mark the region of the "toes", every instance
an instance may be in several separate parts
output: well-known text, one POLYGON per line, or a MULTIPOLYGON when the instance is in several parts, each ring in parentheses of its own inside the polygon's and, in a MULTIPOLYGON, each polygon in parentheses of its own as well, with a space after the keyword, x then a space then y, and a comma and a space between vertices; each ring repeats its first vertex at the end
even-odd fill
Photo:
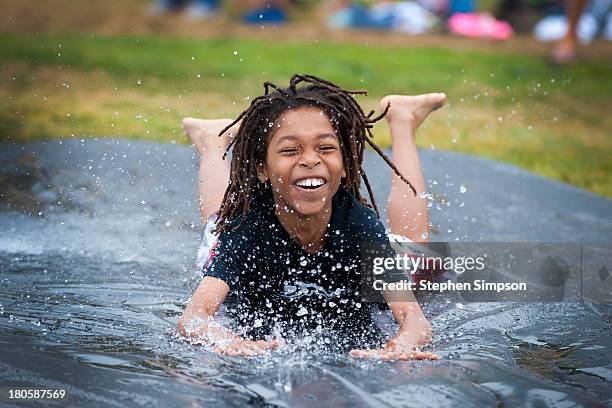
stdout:
POLYGON ((181 126, 182 124, 183 128, 187 128, 191 123, 193 120, 193 118, 191 117, 186 117, 181 120, 181 126))
POLYGON ((390 102, 390 96, 386 96, 382 98, 380 102, 380 110, 383 111, 386 109, 390 102))
POLYGON ((446 94, 442 92, 443 93, 439 93, 440 97, 440 101, 441 105, 444 105, 447 101, 448 98, 446 94))
POLYGON ((430 95, 430 102, 432 102, 433 108, 432 110, 436 110, 440 108, 446 103, 447 99, 447 97, 445 93, 435 93, 430 95))

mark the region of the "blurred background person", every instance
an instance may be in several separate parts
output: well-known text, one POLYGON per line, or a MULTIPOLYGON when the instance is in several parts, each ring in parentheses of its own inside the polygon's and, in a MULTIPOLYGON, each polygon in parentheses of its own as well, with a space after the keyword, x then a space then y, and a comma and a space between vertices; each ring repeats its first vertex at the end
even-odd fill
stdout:
POLYGON ((155 15, 171 12, 177 12, 183 10, 188 17, 195 18, 208 18, 217 15, 220 5, 220 0, 156 0, 151 9, 151 13, 155 15))
POLYGON ((563 65, 573 62, 576 58, 577 40, 577 29, 580 18, 582 15, 588 0, 568 0, 566 7, 567 29, 565 36, 554 46, 551 55, 552 62, 563 65))
POLYGON ((288 0, 241 0, 236 2, 240 7, 242 9, 246 10, 242 16, 244 22, 248 24, 284 24, 287 20, 287 12, 292 2, 288 0))
POLYGON ((592 41, 603 27, 605 38, 609 27, 605 27, 606 19, 609 24, 612 1, 608 0, 593 0, 589 5, 587 13, 584 13, 587 4, 587 0, 568 0, 566 6, 567 30, 564 36, 554 47, 551 54, 551 61, 561 65, 575 62, 579 36, 583 42, 588 43, 592 41), (583 33, 579 33, 580 28, 583 33))
MULTIPOLYGON (((281 24, 287 21, 287 10, 292 3, 296 3, 298 0, 238 0, 229 3, 229 8, 239 11, 242 21, 248 24, 281 24)), ((160 15, 168 13, 184 12, 187 17, 195 19, 204 19, 217 16, 220 12, 221 8, 221 4, 220 0, 156 0, 151 7, 151 14, 156 15, 160 15)))

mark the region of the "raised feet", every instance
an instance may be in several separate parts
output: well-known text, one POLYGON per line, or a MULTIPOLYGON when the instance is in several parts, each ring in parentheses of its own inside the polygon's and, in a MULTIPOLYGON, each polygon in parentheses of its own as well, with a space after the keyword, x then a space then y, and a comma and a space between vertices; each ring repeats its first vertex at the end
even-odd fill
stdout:
POLYGON ((431 93, 413 96, 393 95, 384 96, 379 104, 382 111, 389 105, 390 105, 386 118, 390 126, 397 125, 407 126, 412 132, 413 137, 418 128, 431 112, 443 106, 447 99, 446 93, 431 93))
POLYGON ((238 124, 232 127, 221 136, 218 134, 233 121, 229 119, 200 119, 189 117, 182 119, 182 126, 187 136, 189 136, 197 151, 202 155, 204 151, 211 149, 225 151, 232 138, 236 133, 238 129, 238 124))

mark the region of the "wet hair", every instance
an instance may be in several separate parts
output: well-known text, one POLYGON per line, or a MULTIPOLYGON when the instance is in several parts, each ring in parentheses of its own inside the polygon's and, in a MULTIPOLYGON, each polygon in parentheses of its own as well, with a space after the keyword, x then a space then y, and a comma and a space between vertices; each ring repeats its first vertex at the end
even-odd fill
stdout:
POLYGON ((378 145, 374 144, 371 130, 373 124, 383 118, 389 110, 390 104, 376 117, 373 110, 366 115, 352 95, 367 95, 367 90, 346 90, 326 80, 310 75, 295 74, 291 77, 289 88, 281 88, 269 81, 264 83, 265 94, 254 99, 249 107, 239 115, 237 119, 221 131, 220 136, 241 120, 240 128, 229 144, 223 157, 233 148, 229 185, 225 192, 220 210, 216 233, 220 234, 227 230, 231 221, 238 216, 243 216, 248 212, 254 195, 258 193, 271 194, 271 189, 267 183, 262 183, 257 176, 257 165, 265 162, 268 142, 277 126, 277 120, 288 110, 303 107, 317 107, 326 113, 339 138, 346 176, 342 181, 342 185, 361 203, 375 210, 380 218, 369 181, 362 167, 365 143, 369 144, 410 188, 416 196, 416 189, 399 171, 378 145), (362 178, 370 196, 371 204, 359 193, 362 178))

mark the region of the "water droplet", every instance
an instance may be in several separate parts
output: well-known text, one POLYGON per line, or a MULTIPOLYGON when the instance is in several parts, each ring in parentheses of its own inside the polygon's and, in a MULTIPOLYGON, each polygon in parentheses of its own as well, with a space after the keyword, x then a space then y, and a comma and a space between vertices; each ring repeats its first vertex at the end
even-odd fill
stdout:
POLYGON ((459 189, 460 193, 464 194, 465 193, 467 192, 467 188, 462 184, 461 184, 459 189))
POLYGON ((303 316, 307 314, 308 314, 308 310, 304 307, 301 307, 296 313, 297 316, 303 316))

